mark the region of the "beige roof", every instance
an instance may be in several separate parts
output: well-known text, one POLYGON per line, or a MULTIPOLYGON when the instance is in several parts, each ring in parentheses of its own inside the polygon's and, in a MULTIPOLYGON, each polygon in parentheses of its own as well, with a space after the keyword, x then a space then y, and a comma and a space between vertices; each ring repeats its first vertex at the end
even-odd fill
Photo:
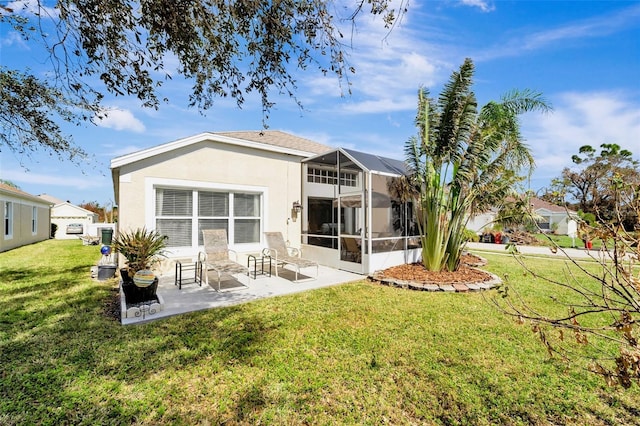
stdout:
POLYGON ((325 145, 300 137, 280 131, 262 130, 264 131, 243 131, 221 132, 215 132, 215 134, 238 139, 286 148, 320 154, 329 151, 332 147, 325 145))
POLYGON ((47 203, 52 204, 46 200, 42 199, 41 198, 23 191, 12 186, 0 182, 0 192, 3 192, 30 199, 34 201, 39 201, 42 203, 47 203))
POLYGON ((562 206, 555 205, 543 200, 536 197, 531 197, 530 202, 534 210, 544 209, 551 212, 558 213, 575 213, 562 206))
POLYGON ((44 194, 40 194, 37 196, 45 200, 54 204, 61 204, 65 202, 65 201, 55 197, 48 194, 42 193, 44 194))

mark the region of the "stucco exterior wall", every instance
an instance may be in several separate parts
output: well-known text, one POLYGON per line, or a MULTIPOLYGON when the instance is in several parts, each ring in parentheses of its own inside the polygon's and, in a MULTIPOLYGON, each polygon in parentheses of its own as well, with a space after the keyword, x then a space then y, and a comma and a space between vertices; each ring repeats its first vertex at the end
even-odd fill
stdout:
POLYGON ((559 235, 566 235, 568 232, 568 223, 570 216, 565 212, 552 212, 545 210, 538 210, 537 213, 542 216, 545 222, 548 222, 549 226, 549 230, 559 235))
POLYGON ((49 238, 50 234, 50 205, 21 198, 17 196, 2 196, 0 199, 0 215, 2 215, 2 220, 0 224, 0 252, 45 240, 49 238), (9 237, 5 235, 4 209, 7 202, 12 202, 12 228, 9 237), (32 229, 33 209, 34 205, 37 209, 36 232, 34 233, 32 229))
MULTIPOLYGON (((118 232, 131 230, 141 227, 155 230, 155 187, 166 187, 200 189, 243 190, 262 193, 263 206, 262 215, 262 231, 279 231, 296 247, 300 247, 300 219, 296 222, 290 221, 292 204, 301 198, 301 172, 300 157, 210 141, 204 141, 121 166, 119 178, 119 211, 118 232)), ((265 244, 261 243, 232 248, 240 252, 250 252, 259 251, 265 244)), ((198 255, 192 250, 171 252, 171 257, 181 257, 198 255)))
POLYGON ((495 219, 496 214, 493 212, 484 212, 471 217, 468 222, 466 228, 476 232, 477 233, 481 233, 486 230, 488 231, 494 224, 493 222, 495 219))

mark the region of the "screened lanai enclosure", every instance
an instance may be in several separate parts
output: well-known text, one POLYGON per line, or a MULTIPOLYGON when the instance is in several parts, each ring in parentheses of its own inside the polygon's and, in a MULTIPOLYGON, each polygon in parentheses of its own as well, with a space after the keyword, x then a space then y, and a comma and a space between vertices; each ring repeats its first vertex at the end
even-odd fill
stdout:
POLYGON ((354 272, 366 274, 400 264, 416 262, 420 259, 420 242, 418 230, 414 217, 412 204, 403 193, 400 178, 405 172, 404 162, 342 148, 303 160, 303 179, 302 242, 306 257, 311 257, 326 265, 354 272))

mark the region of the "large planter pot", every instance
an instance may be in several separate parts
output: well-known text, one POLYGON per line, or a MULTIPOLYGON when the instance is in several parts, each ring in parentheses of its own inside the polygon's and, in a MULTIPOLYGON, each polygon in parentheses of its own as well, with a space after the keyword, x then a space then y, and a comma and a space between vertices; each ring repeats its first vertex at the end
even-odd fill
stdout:
POLYGON ((137 286, 132 276, 130 277, 126 268, 121 269, 122 287, 125 298, 126 304, 129 305, 137 304, 149 301, 153 301, 157 300, 156 294, 158 285, 158 278, 154 276, 147 286, 137 286))

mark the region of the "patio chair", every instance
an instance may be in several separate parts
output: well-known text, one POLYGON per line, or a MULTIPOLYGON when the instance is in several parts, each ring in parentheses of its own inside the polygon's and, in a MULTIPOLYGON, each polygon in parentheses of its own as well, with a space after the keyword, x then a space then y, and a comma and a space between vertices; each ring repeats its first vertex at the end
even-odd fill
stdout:
POLYGON ((291 266, 295 272, 295 278, 294 282, 298 282, 298 275, 301 268, 316 267, 316 276, 311 279, 317 279, 319 271, 319 266, 317 262, 302 258, 300 250, 292 247, 287 247, 281 232, 264 232, 268 248, 263 249, 263 255, 270 256, 275 264, 275 268, 276 276, 279 276, 278 271, 279 266, 283 268, 287 266, 291 266))
MULTIPOLYGON (((221 292, 221 275, 226 274, 230 275, 237 274, 247 274, 250 280, 249 268, 237 262, 237 252, 228 248, 227 237, 226 230, 213 229, 215 230, 203 230, 204 252, 199 252, 198 259, 203 266, 205 278, 205 283, 209 285, 208 275, 208 271, 212 270, 216 272, 218 277, 217 287, 217 291, 221 292), (234 257, 233 261, 230 257, 231 253, 234 257)), ((244 287, 248 287, 245 284, 241 283, 244 287)))
POLYGON ((341 237, 342 249, 342 260, 350 261, 357 263, 361 263, 361 249, 357 242, 356 238, 348 237, 341 237))

